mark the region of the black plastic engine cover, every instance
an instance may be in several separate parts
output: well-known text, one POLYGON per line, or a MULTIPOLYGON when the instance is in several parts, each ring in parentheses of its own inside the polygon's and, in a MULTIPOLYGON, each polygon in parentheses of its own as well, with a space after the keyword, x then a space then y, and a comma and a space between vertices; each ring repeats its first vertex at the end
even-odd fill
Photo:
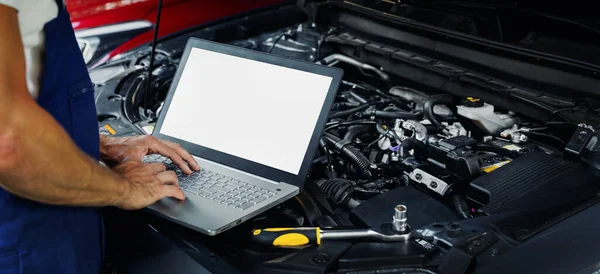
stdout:
POLYGON ((370 199, 362 203, 352 211, 352 216, 357 218, 369 227, 378 227, 383 224, 391 222, 395 206, 401 204, 405 205, 408 210, 408 223, 414 229, 416 229, 435 222, 449 222, 459 220, 455 213, 443 204, 430 196, 410 186, 395 189, 370 199))
MULTIPOLYGON (((354 244, 338 261, 338 267, 341 272, 350 271, 360 269, 368 269, 379 270, 371 272, 366 271, 363 273, 376 273, 380 271, 384 268, 391 269, 389 273, 407 273, 402 271, 391 271, 395 267, 422 267, 433 252, 437 252, 437 248, 432 245, 430 249, 425 248, 417 243, 418 240, 414 239, 406 242, 388 243, 367 242, 354 244)), ((419 270, 410 273, 421 273, 419 270)))
POLYGON ((575 206, 596 196, 600 189, 599 181, 588 169, 559 157, 540 152, 535 152, 520 157, 508 164, 486 175, 480 177, 471 182, 468 197, 471 200, 482 205, 480 211, 489 214, 541 209, 546 208, 561 208, 575 206))

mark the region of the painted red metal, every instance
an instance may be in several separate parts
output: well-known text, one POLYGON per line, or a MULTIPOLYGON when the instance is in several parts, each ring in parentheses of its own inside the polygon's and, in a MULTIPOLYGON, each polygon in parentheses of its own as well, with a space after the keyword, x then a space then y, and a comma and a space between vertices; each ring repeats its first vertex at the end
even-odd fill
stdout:
MULTIPOLYGON (((160 37, 197 25, 225 17, 284 2, 284 0, 164 0, 159 33, 160 37)), ((75 30, 97 27, 112 24, 136 20, 146 20, 155 23, 158 0, 66 0, 67 6, 71 15, 72 24, 75 30)), ((104 59, 109 59, 117 54, 125 52, 151 41, 152 37, 152 31, 148 31, 133 38, 109 53, 104 59)))

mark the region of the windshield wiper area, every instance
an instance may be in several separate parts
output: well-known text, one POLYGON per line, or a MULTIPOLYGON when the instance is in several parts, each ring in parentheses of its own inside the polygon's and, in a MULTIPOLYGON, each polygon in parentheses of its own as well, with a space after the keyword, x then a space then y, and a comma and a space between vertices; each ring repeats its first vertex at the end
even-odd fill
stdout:
POLYGON ((511 1, 492 3, 486 3, 482 1, 439 1, 417 0, 402 1, 364 0, 351 0, 351 2, 376 10, 439 28, 472 36, 540 52, 554 55, 600 66, 600 25, 594 17, 586 16, 578 16, 580 7, 576 5, 569 5, 561 10, 547 5, 541 8, 534 7, 527 2, 516 2, 511 1))

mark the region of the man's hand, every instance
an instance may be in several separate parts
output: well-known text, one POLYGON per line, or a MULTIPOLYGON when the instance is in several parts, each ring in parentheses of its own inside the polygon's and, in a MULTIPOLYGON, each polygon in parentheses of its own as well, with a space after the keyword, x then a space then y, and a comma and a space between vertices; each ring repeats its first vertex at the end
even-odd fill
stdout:
POLYGON ((152 204, 161 199, 167 197, 172 197, 181 200, 185 200, 185 195, 178 187, 178 180, 176 174, 171 171, 167 171, 164 165, 160 163, 147 164, 135 161, 125 161, 111 169, 127 179, 127 189, 123 196, 123 199, 117 206, 123 209, 130 210, 140 209, 152 204))
POLYGON ((132 161, 141 162, 144 156, 151 154, 160 154, 171 159, 173 163, 179 167, 184 173, 189 174, 200 169, 199 165, 189 153, 185 150, 179 144, 155 138, 149 135, 137 136, 118 138, 114 138, 105 136, 101 136, 101 156, 102 160, 111 164, 118 164, 127 161, 132 161))

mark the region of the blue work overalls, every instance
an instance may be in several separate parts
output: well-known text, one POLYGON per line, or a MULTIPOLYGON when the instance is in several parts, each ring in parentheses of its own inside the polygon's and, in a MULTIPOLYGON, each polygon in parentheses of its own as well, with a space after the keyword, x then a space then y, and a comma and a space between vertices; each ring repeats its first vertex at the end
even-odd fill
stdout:
MULTIPOLYGON (((0 274, 96 274, 100 273, 103 257, 103 225, 99 210, 94 208, 84 208, 53 206, 38 203, 17 197, 0 188, 0 274)), ((91 157, 99 159, 99 137, 94 99, 94 90, 75 37, 68 13, 61 0, 56 0, 60 11, 56 18, 45 25, 45 48, 44 67, 38 104, 53 116, 70 135, 74 142, 91 157)), ((56 155, 56 161, 60 161, 61 155, 56 155)))

